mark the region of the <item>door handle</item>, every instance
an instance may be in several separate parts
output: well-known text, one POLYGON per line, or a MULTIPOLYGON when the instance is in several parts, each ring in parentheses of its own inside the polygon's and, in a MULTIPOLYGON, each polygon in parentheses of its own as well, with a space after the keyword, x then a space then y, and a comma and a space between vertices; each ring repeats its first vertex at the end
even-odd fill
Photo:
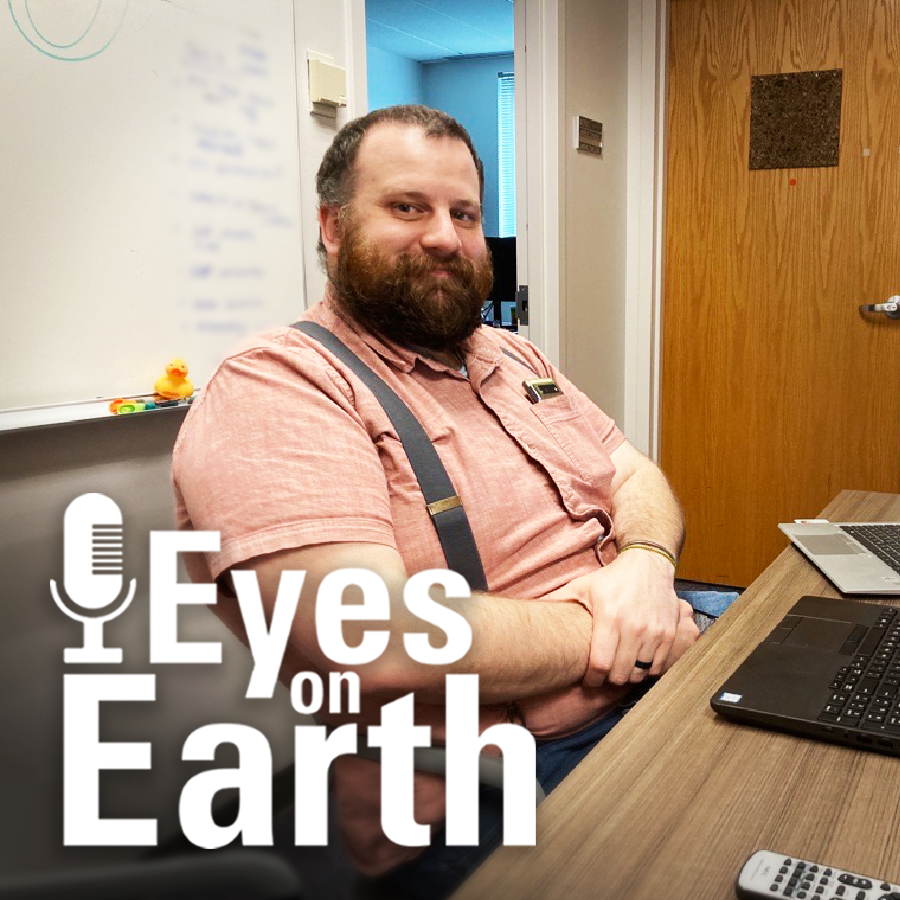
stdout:
POLYGON ((860 304, 859 307, 860 312, 878 312, 885 313, 889 319, 900 319, 900 295, 895 295, 888 298, 887 302, 872 304, 860 304))

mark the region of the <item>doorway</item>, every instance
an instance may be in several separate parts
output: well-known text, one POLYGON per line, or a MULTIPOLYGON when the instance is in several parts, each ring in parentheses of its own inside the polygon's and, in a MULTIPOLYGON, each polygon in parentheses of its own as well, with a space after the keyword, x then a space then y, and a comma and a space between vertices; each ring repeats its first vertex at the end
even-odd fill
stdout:
POLYGON ((495 286, 485 305, 485 323, 516 330, 515 296, 516 288, 516 248, 514 70, 514 5, 512 0, 427 0, 366 0, 366 38, 369 109, 416 102, 447 112, 466 127, 483 162, 485 179, 483 211, 485 235, 494 260, 495 286))

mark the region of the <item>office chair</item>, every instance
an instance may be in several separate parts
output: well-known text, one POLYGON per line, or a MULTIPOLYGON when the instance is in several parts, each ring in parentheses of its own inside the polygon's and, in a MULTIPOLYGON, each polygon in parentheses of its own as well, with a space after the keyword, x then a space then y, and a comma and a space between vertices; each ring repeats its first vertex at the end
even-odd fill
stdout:
POLYGON ((289 900, 302 900, 301 887, 296 871, 277 855, 257 850, 228 850, 115 865, 106 867, 0 880, 0 900, 289 900))

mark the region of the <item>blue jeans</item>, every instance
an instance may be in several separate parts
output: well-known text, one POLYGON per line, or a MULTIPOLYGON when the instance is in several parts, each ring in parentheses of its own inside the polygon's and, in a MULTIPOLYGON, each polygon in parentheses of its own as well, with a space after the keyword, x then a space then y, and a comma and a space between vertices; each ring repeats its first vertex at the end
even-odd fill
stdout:
MULTIPOLYGON (((418 858, 395 869, 384 876, 384 881, 417 900, 444 900, 501 844, 503 815, 501 789, 482 785, 479 810, 480 842, 478 846, 447 846, 444 829, 438 832, 429 848, 418 858)), ((636 687, 625 702, 582 730, 566 737, 552 740, 536 740, 536 778, 546 793, 550 793, 613 728, 655 683, 655 679, 648 679, 636 687)), ((695 619, 703 630, 735 600, 738 592, 698 591, 677 592, 679 597, 688 601, 695 608, 695 619)))
POLYGON ((697 612, 716 618, 724 612, 739 595, 738 591, 677 591, 677 596, 691 604, 697 612))
POLYGON ((677 591, 678 597, 690 603, 694 609, 694 620, 702 634, 734 601, 739 596, 739 592, 729 591, 677 591))

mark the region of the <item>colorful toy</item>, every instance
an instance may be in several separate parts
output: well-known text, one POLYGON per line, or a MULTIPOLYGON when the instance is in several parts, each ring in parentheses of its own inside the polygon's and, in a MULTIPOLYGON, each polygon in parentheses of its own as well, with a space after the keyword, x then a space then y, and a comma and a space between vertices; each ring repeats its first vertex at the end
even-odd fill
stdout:
POLYGON ((193 385, 187 377, 188 367, 182 359, 176 357, 166 367, 166 374, 155 381, 154 396, 145 395, 135 398, 116 398, 109 404, 109 412, 118 415, 146 411, 163 407, 176 406, 186 403, 190 404, 193 398, 193 385))
POLYGON ((191 397, 193 393, 193 385, 187 377, 188 367, 183 360, 175 358, 166 367, 166 374, 156 381, 154 389, 156 394, 165 399, 178 399, 191 397))
POLYGON ((139 400, 129 400, 120 406, 118 413, 123 414, 145 411, 155 409, 156 405, 153 400, 145 399, 139 400))
POLYGON ((109 406, 109 412, 119 415, 150 410, 155 409, 158 405, 153 399, 145 398, 133 399, 115 398, 109 406))

